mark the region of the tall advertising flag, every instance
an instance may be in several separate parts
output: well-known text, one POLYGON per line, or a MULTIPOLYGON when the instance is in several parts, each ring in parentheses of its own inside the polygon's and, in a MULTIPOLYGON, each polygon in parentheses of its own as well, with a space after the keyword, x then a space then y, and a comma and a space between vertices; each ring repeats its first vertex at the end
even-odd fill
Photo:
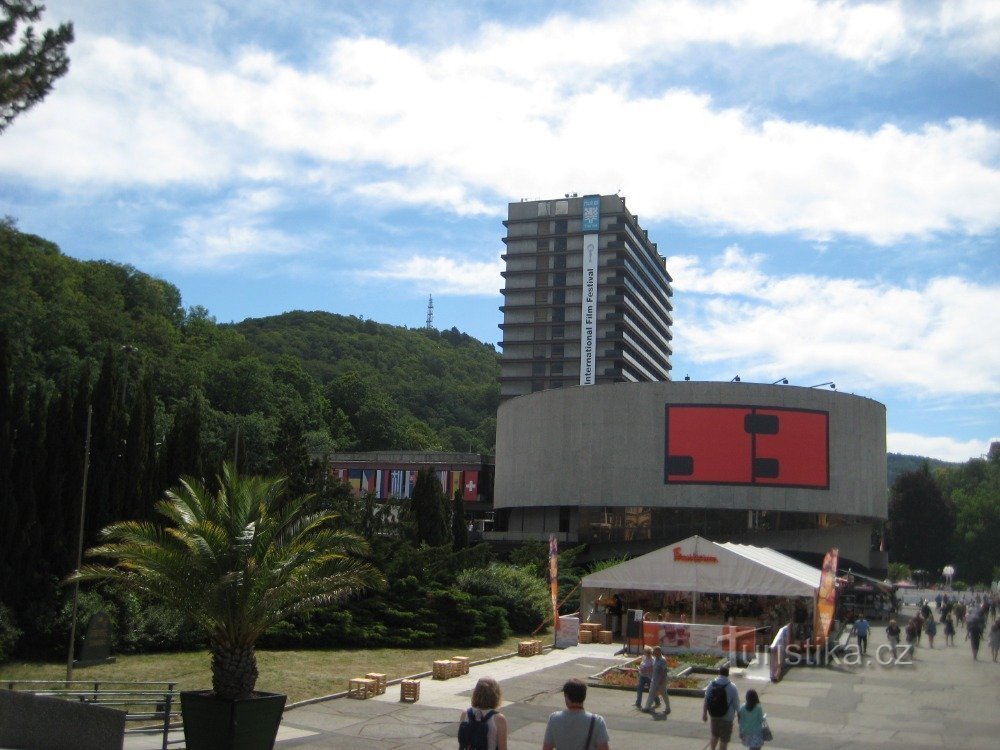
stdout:
POLYGON ((549 566, 550 592, 552 607, 554 627, 554 631, 558 634, 559 626, 558 599, 558 546, 555 534, 550 534, 549 545, 549 566))
POLYGON ((817 645, 825 644, 829 635, 834 615, 836 602, 836 576, 839 552, 838 548, 831 548, 825 557, 822 568, 815 612, 814 632, 817 645))

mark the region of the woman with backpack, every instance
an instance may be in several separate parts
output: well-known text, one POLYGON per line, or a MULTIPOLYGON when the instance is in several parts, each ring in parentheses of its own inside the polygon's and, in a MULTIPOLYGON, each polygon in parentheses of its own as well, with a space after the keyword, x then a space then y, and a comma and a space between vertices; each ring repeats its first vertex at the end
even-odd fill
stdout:
POLYGON ((765 715, 759 700, 758 694, 755 690, 751 689, 746 692, 746 703, 738 709, 737 715, 740 738, 744 747, 754 750, 761 750, 764 741, 763 732, 765 721, 765 715))
POLYGON ((505 716, 497 710, 501 703, 501 690, 498 682, 492 677, 484 677, 479 679, 472 693, 471 707, 462 713, 458 734, 460 750, 507 750, 507 724, 505 716))

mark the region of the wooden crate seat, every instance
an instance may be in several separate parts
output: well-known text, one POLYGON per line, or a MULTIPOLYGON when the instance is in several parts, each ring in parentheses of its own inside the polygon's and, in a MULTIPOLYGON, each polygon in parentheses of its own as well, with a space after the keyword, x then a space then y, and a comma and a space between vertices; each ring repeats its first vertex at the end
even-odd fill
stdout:
POLYGON ((413 680, 403 679, 400 684, 400 702, 415 702, 419 700, 420 690, 420 680, 413 680))
POLYGON ((376 681, 376 694, 380 695, 386 693, 387 683, 387 675, 382 673, 366 673, 365 678, 376 681))
POLYGON ((377 681, 367 678, 353 678, 349 680, 348 698, 367 699, 377 694, 376 689, 377 681))

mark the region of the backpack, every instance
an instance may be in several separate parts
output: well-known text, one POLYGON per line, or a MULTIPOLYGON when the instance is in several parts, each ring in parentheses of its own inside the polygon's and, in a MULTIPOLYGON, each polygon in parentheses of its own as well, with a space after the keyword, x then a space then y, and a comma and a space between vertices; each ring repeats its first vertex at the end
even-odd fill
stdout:
POLYGON ((729 702, 726 685, 713 681, 709 686, 706 698, 706 705, 709 715, 716 718, 720 718, 726 715, 729 709, 729 702))
POLYGON ((486 712, 480 720, 474 708, 468 708, 467 713, 467 720, 460 723, 458 731, 459 750, 488 750, 488 742, 489 720, 496 712, 492 710, 486 712))

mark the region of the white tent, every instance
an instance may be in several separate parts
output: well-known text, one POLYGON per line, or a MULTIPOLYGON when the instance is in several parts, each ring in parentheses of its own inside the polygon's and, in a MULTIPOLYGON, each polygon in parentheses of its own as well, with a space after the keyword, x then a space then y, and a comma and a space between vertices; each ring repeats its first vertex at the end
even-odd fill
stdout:
POLYGON ((582 611, 588 611, 596 591, 615 592, 628 590, 761 595, 814 598, 819 587, 821 571, 771 549, 731 543, 716 543, 696 535, 642 556, 586 576, 582 580, 582 611))

